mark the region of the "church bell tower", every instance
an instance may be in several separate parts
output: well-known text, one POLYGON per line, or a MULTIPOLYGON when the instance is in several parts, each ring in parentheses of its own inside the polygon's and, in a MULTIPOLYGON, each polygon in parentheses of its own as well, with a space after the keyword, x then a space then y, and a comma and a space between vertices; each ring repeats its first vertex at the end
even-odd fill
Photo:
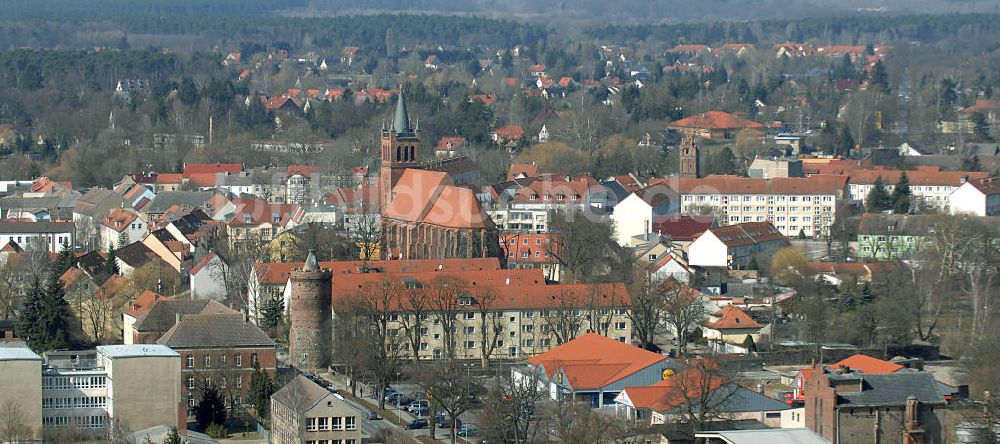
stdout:
POLYGON ((694 133, 688 132, 683 137, 680 145, 679 160, 679 176, 682 178, 696 178, 700 177, 699 148, 694 133))
POLYGON ((392 190, 406 168, 419 168, 418 160, 420 151, 420 130, 411 125, 402 89, 400 89, 393 122, 390 128, 383 127, 381 131, 381 165, 380 169, 381 187, 380 206, 384 210, 392 199, 392 190))

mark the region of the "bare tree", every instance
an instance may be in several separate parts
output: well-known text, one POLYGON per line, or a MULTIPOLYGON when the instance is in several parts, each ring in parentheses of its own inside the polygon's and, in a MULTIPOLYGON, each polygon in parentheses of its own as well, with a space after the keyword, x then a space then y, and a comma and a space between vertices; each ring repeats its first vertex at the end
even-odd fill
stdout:
POLYGON ((575 338, 578 334, 585 316, 584 310, 581 310, 581 298, 572 291, 563 289, 556 294, 552 302, 552 306, 544 312, 542 318, 546 327, 555 337, 557 344, 562 344, 575 338))
POLYGON ((636 433, 631 423, 618 416, 601 414, 588 405, 576 402, 565 402, 554 405, 552 423, 555 437, 558 442, 568 442, 584 444, 621 443, 632 442, 636 433))
POLYGON ((20 302, 24 281, 22 273, 21 260, 20 256, 12 256, 2 263, 0 263, 0 311, 3 319, 8 320, 14 317, 16 309, 20 302))
POLYGON ((702 358, 697 358, 688 362, 688 367, 668 379, 668 389, 661 401, 663 405, 670 407, 680 417, 678 421, 690 423, 696 431, 701 430, 706 422, 724 418, 726 406, 737 391, 743 389, 731 382, 727 376, 714 361, 702 358))
POLYGON ((407 288, 402 291, 402 296, 400 302, 400 307, 402 312, 399 316, 399 322, 405 332, 412 357, 413 362, 419 361, 419 354, 422 341, 421 337, 426 334, 427 324, 429 313, 431 309, 428 291, 422 288, 407 288))
POLYGON ((120 294, 95 294, 83 304, 84 313, 89 323, 90 333, 94 341, 99 344, 113 343, 119 339, 117 333, 122 331, 120 309, 127 303, 127 298, 120 294), (110 333, 115 333, 114 337, 110 333))
POLYGON ((338 300, 334 309, 336 320, 333 338, 333 347, 335 351, 332 355, 334 365, 343 368, 343 372, 347 376, 352 396, 357 396, 358 381, 364 379, 367 351, 358 345, 366 343, 367 339, 367 322, 363 314, 363 307, 360 301, 354 300, 338 300))
POLYGON ((368 261, 375 260, 382 257, 381 252, 386 251, 385 244, 386 235, 382 226, 380 213, 375 209, 371 208, 366 204, 362 204, 353 218, 353 222, 352 226, 348 228, 359 250, 358 255, 359 259, 367 266, 368 261))
POLYGON ((652 349, 657 335, 663 329, 666 315, 665 311, 667 299, 663 291, 663 284, 654 278, 651 273, 644 269, 638 271, 638 275, 633 285, 631 304, 628 314, 629 318, 632 322, 633 328, 640 347, 646 349, 652 349))
POLYGON ((499 297, 496 293, 486 290, 478 294, 475 299, 475 304, 478 309, 479 321, 480 359, 482 368, 485 369, 489 367, 490 358, 494 354, 499 340, 503 334, 506 323, 502 311, 497 308, 499 297))
POLYGON ((484 405, 477 415, 477 423, 480 428, 480 433, 484 440, 494 442, 529 443, 544 439, 549 431, 545 426, 552 408, 549 404, 547 392, 541 388, 541 374, 539 369, 526 374, 522 372, 522 378, 516 379, 508 372, 498 377, 484 400, 484 405))
POLYGON ((698 291, 671 278, 669 278, 658 284, 657 291, 662 299, 664 309, 663 314, 664 321, 673 328, 677 338, 679 354, 686 354, 690 332, 705 318, 705 306, 698 291))
POLYGON ((445 412, 451 425, 451 443, 455 444, 457 437, 457 420, 459 416, 470 409, 478 396, 485 392, 482 385, 459 363, 452 359, 446 359, 416 368, 416 380, 428 395, 431 401, 445 412))
POLYGON ((357 306, 363 319, 364 335, 362 339, 368 352, 365 356, 366 369, 375 380, 379 393, 379 408, 384 409, 384 398, 381 394, 382 389, 390 384, 400 371, 402 344, 404 340, 394 318, 397 316, 402 285, 389 279, 385 279, 364 285, 357 297, 357 306))
POLYGON ((458 323, 457 315, 461 304, 466 301, 471 305, 471 300, 466 292, 468 286, 466 282, 452 277, 442 276, 435 279, 425 287, 429 295, 429 304, 435 325, 440 325, 442 330, 443 356, 449 359, 453 359, 457 352, 458 323))
POLYGON ((0 407, 0 441, 11 443, 15 443, 32 440, 33 432, 30 427, 24 424, 25 418, 24 409, 22 409, 19 401, 14 399, 6 399, 0 407))

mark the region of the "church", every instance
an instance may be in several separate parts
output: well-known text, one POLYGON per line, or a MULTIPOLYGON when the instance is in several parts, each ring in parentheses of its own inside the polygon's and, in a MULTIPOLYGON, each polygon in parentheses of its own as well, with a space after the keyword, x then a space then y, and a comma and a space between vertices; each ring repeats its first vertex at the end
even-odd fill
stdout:
POLYGON ((419 161, 422 145, 419 128, 411 126, 404 96, 400 91, 392 125, 381 130, 380 203, 384 250, 390 259, 430 259, 495 257, 500 255, 497 231, 472 189, 457 186, 446 172, 426 170, 419 161))

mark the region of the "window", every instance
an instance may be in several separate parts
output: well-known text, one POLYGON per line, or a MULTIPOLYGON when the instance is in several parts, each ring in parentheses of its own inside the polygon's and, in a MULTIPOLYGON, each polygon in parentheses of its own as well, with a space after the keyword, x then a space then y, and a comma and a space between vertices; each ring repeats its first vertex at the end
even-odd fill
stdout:
POLYGON ((419 330, 419 334, 423 336, 428 334, 428 328, 426 327, 421 327, 419 330))
POLYGON ((242 375, 237 375, 236 374, 234 384, 235 382, 235 388, 242 388, 242 375))
POLYGON ((473 326, 466 326, 464 329, 465 334, 474 334, 475 332, 475 327, 473 326))
POLYGON ((429 343, 423 342, 421 343, 420 344, 420 350, 423 351, 427 351, 429 347, 428 344, 429 343))
POLYGON ((224 354, 219 357, 219 365, 222 367, 224 367, 226 363, 226 354, 225 356, 224 354))
POLYGON ((620 321, 615 323, 615 328, 618 330, 624 330, 628 327, 627 326, 626 322, 622 321, 620 321))
POLYGON ((211 366, 211 359, 210 355, 206 355, 205 357, 204 355, 204 367, 206 368, 210 368, 211 366))
POLYGON ((352 416, 344 417, 345 421, 345 429, 348 430, 355 430, 356 428, 356 417, 352 416))
POLYGON ((331 429, 334 430, 342 430, 343 423, 341 417, 332 417, 330 418, 331 422, 331 429))
POLYGON ((531 310, 524 310, 526 311, 522 311, 522 316, 526 318, 532 318, 533 316, 533 311, 531 310))
POLYGON ((187 386, 188 390, 194 390, 195 386, 195 378, 192 376, 188 376, 187 379, 187 386))
POLYGON ((534 325, 522 325, 521 330, 524 333, 533 333, 534 329, 534 325))
POLYGON ((252 353, 251 356, 251 365, 259 365, 258 358, 256 353, 252 353))
POLYGON ((475 319, 475 313, 473 312, 467 312, 463 313, 463 318, 466 320, 471 320, 475 319))
POLYGON ((306 431, 317 431, 318 429, 318 418, 307 418, 306 421, 306 431))
POLYGON ((526 347, 533 347, 534 345, 534 339, 524 339, 523 342, 523 346, 526 347))
POLYGON ((318 419, 317 417, 318 426, 318 430, 323 431, 329 431, 330 429, 330 422, 328 417, 319 417, 318 419))
POLYGON ((224 389, 227 388, 227 378, 224 376, 222 376, 220 380, 220 387, 224 389))
POLYGON ((191 355, 187 355, 186 358, 186 368, 193 368, 194 366, 194 357, 191 355))
POLYGON ((474 341, 466 341, 465 344, 465 348, 468 349, 474 349, 476 346, 476 342, 474 341))
POLYGON ((649 254, 648 256, 648 260, 652 262, 657 260, 657 255, 655 254, 649 254))

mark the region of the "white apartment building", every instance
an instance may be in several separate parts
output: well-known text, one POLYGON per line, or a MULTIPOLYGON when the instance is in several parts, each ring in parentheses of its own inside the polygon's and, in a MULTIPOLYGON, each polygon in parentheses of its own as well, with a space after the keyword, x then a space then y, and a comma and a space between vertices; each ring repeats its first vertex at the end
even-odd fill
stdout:
POLYGON ((74 248, 76 244, 75 229, 75 224, 71 222, 60 222, 40 221, 38 222, 0 222, 0 247, 12 242, 18 245, 22 250, 27 248, 31 243, 39 240, 49 253, 60 253, 65 245, 74 248))
MULTIPOLYGON (((912 205, 919 208, 929 208, 941 211, 948 211, 950 203, 950 195, 958 188, 968 181, 988 178, 988 173, 980 172, 946 171, 926 170, 911 170, 906 173, 913 199, 912 205)), ((893 191, 903 172, 902 170, 877 170, 853 170, 849 173, 850 177, 848 183, 848 200, 855 203, 863 203, 877 181, 880 177, 889 194, 893 191)))
POLYGON ((546 232, 548 229, 548 218, 549 210, 545 209, 525 209, 503 208, 487 209, 487 213, 500 231, 515 231, 546 232))
POLYGON ((713 176, 701 178, 677 178, 655 179, 653 183, 662 183, 674 189, 680 197, 680 214, 699 215, 713 215, 720 226, 751 222, 769 222, 785 236, 793 237, 802 234, 808 237, 819 237, 827 235, 837 216, 837 201, 844 198, 847 178, 842 176, 815 176, 804 178, 790 178, 756 179, 732 176, 713 176))
POLYGON ((949 197, 949 210, 951 214, 965 214, 977 216, 991 216, 1000 215, 1000 179, 994 178, 987 178, 976 180, 970 180, 954 190, 949 197))

